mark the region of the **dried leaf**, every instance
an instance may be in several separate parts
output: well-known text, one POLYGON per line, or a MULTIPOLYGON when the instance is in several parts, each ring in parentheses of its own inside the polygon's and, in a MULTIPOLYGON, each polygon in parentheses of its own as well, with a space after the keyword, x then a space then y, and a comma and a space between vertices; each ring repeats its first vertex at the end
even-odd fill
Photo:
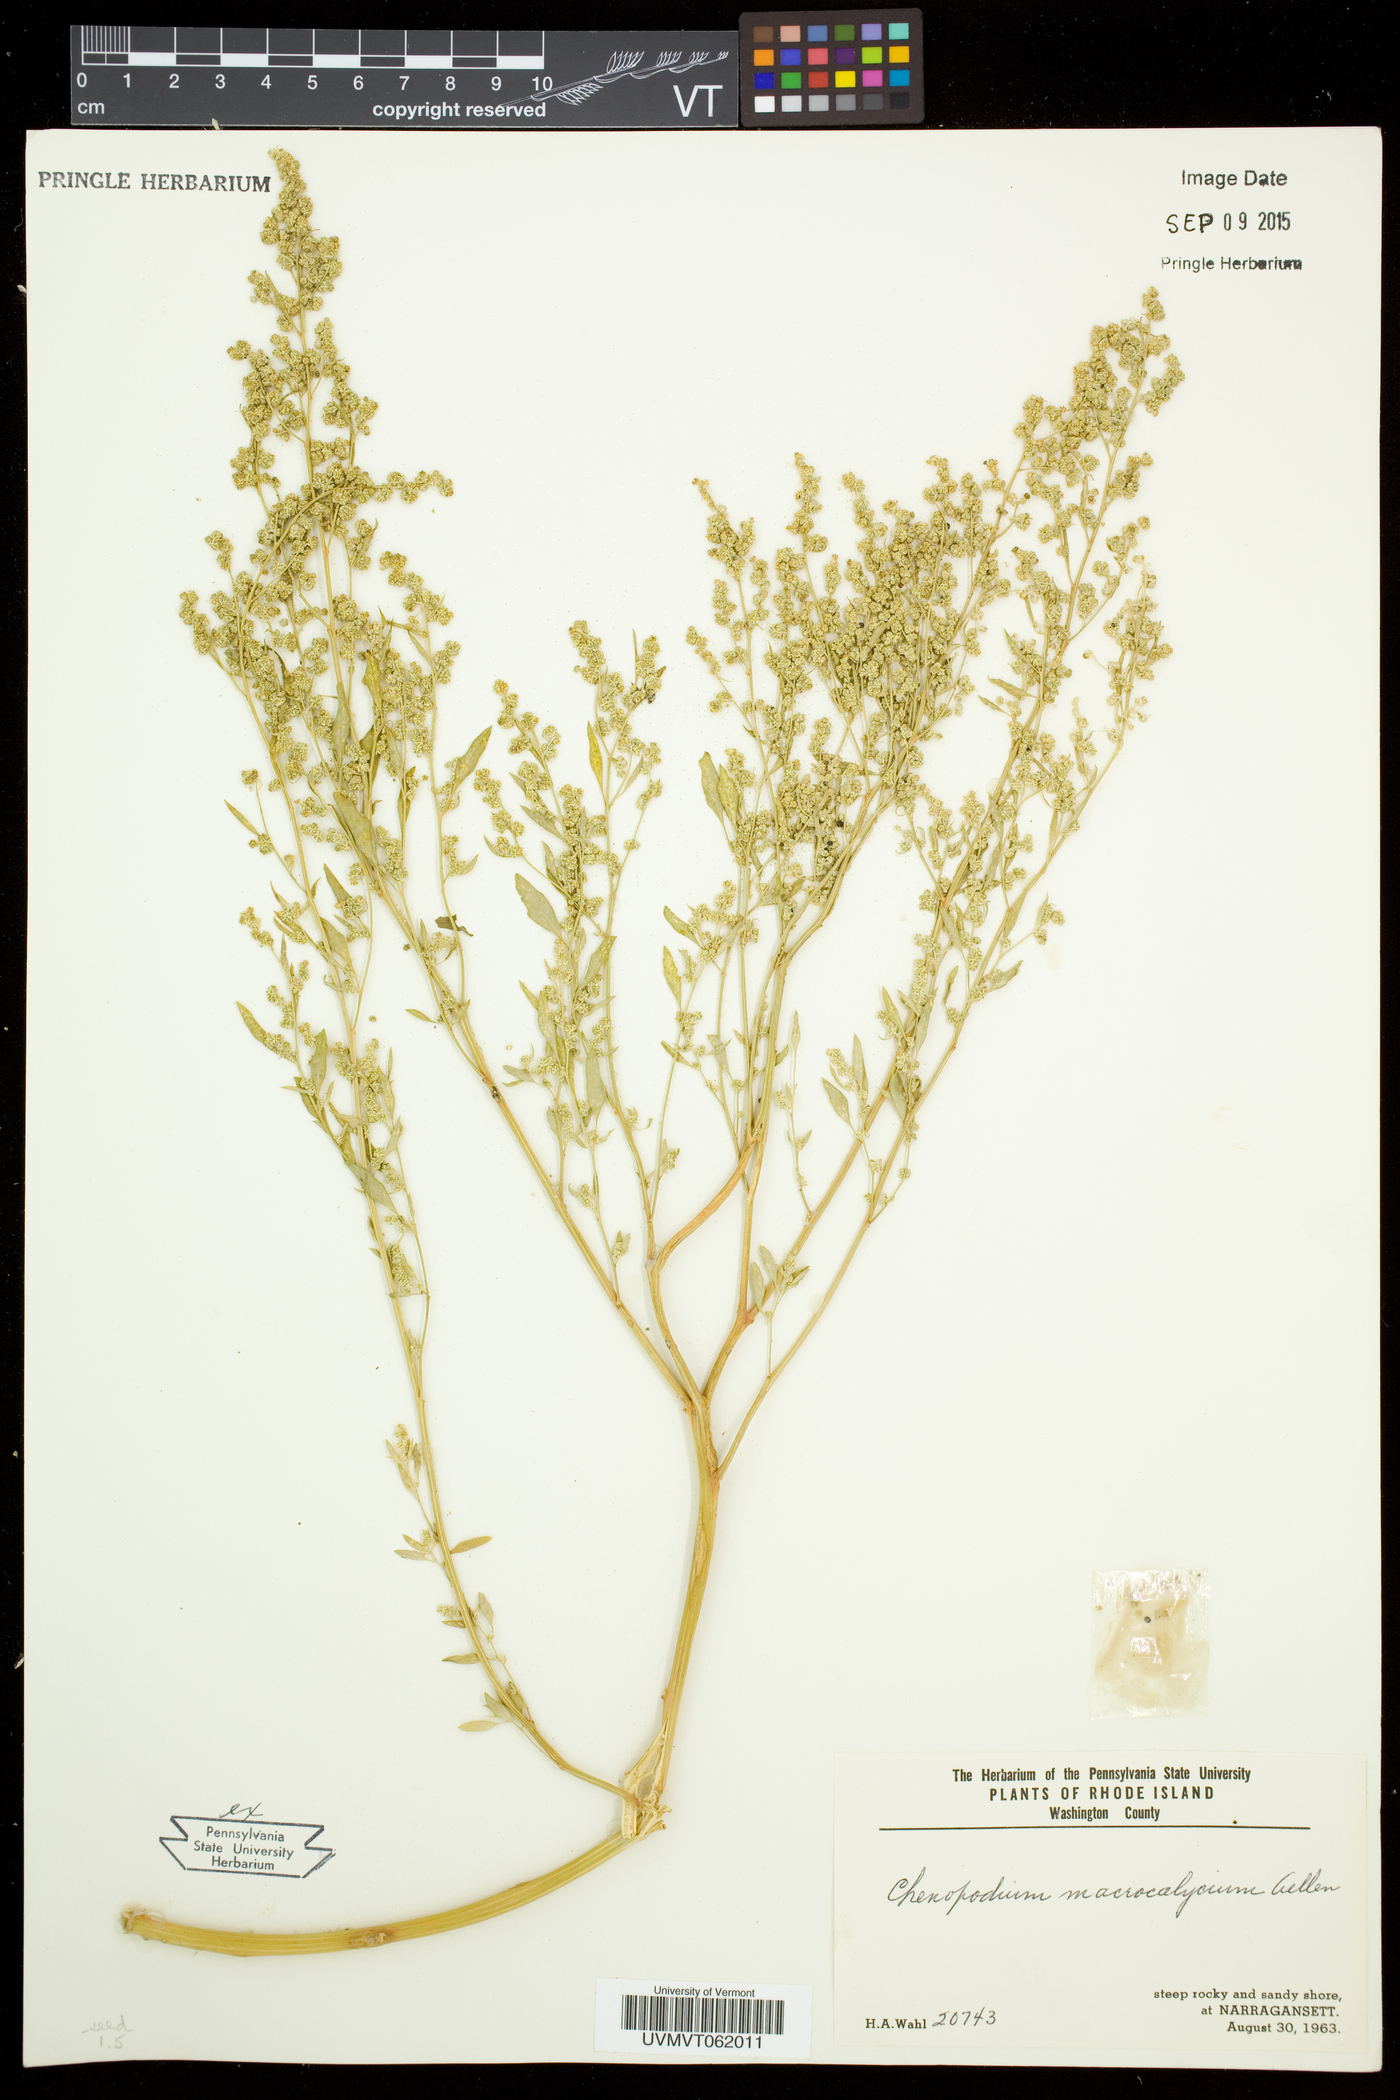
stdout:
POLYGON ((864 1097, 868 1091, 867 1077, 862 1047, 859 1036, 853 1037, 852 1066, 857 1082, 859 1092, 864 1097))
POLYGON ((721 799, 720 776, 711 755, 705 751, 700 760, 701 780, 705 799, 715 815, 723 822, 725 815, 725 806, 721 799))
POLYGON ((888 1086, 889 1098, 901 1122, 904 1120, 907 1110, 907 1100, 901 1075, 896 1071, 891 1077, 888 1086))
POLYGON ((725 810, 731 820, 737 820, 741 804, 741 798, 738 788, 726 768, 720 767, 718 771, 718 784, 720 796, 725 810))
POLYGON ((668 947, 663 947, 663 969, 667 984, 679 1005, 682 1000, 682 990, 680 976, 674 959, 668 947))
POLYGON ((560 923, 548 899, 522 874, 516 874, 515 886, 531 920, 549 934, 558 935, 560 931, 560 923))
POLYGON ((766 1246, 760 1245, 758 1253, 768 1280, 772 1282, 776 1280, 778 1265, 770 1250, 766 1246))
POLYGON ((473 1550, 490 1542, 491 1535, 482 1535, 462 1540, 449 1549, 452 1554, 473 1550))
POLYGON ((609 953, 615 937, 611 935, 604 935, 590 960, 586 971, 579 985, 580 995, 591 991, 600 974, 609 953))
POLYGON ((484 753, 491 734, 491 728, 489 724, 471 743, 463 757, 462 768, 464 775, 474 773, 484 753))
POLYGON ((261 835, 257 827, 248 819, 233 805, 226 801, 225 806, 255 839, 261 835))
POLYGON ((494 1621, 492 1608, 484 1593, 479 1592, 477 1602, 477 1612, 485 1621, 488 1632, 494 1632, 494 1621))
POLYGON ((394 1204, 393 1195, 374 1172, 364 1167, 352 1158, 347 1160, 347 1165, 368 1199, 392 1209, 394 1204))
POLYGON ((766 1289, 765 1279, 756 1261, 751 1261, 749 1271, 749 1282, 751 1295, 755 1306, 759 1305, 765 1295, 766 1289))
POLYGON ((415 1008, 409 1008, 405 1010, 413 1017, 423 1020, 434 1026, 434 1018, 415 1008))
POLYGON ((601 790, 604 788, 604 768, 601 747, 592 723, 587 725, 587 733, 590 763, 601 790))
POLYGON ((328 1049, 326 1033, 323 1029, 316 1035, 309 1064, 310 1079, 314 1090, 318 1095, 324 1081, 327 1067, 328 1049))
POLYGON ((475 1653, 459 1653, 445 1656, 441 1659, 445 1662, 461 1665, 470 1665, 478 1663, 480 1659, 475 1653))
POLYGON ((693 941, 695 937, 693 930, 688 926, 668 907, 663 907, 664 916, 673 929, 685 938, 693 941))
POLYGON ((496 1719, 480 1719, 458 1725, 462 1732, 480 1732, 488 1730, 500 1724, 496 1719))
POLYGON ((833 1108, 840 1118, 849 1125, 850 1121, 850 1111, 846 1096, 828 1079, 823 1079, 822 1083, 833 1108))
POLYGON ((323 870, 328 880, 337 903, 343 910, 352 903, 351 893, 345 889, 329 865, 323 863, 323 870))
POLYGON ((240 1002, 235 1002, 249 1032, 265 1047, 277 1055, 290 1061, 295 1061, 290 1046, 280 1038, 272 1035, 262 1027, 248 1009, 240 1002))
POLYGON ((344 828, 350 836, 360 858, 368 864, 376 864, 377 854, 372 825, 363 813, 342 796, 336 795, 333 799, 336 812, 344 828))
POLYGON ((586 1097, 590 1108, 597 1112, 606 1106, 607 1098, 597 1053, 590 1047, 585 1055, 585 1075, 586 1097))
POLYGON ((1011 981, 1019 971, 1022 965, 1019 958, 1016 963, 1008 969, 1000 969, 993 971, 987 981, 990 989, 1000 988, 1011 981))

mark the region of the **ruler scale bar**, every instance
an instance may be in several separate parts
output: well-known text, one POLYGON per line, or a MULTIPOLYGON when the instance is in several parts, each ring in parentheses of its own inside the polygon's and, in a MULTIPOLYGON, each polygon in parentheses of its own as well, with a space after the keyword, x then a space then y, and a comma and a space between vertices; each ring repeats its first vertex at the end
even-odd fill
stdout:
POLYGON ((409 64, 416 70, 523 70, 544 65, 544 32, 533 32, 533 49, 501 51, 499 33, 486 42, 482 33, 443 32, 440 36, 427 32, 298 32, 274 29, 262 33, 262 42, 228 47, 222 39, 231 32, 190 31, 191 43, 179 43, 176 30, 168 31, 169 41, 158 45, 147 40, 153 32, 137 32, 143 41, 135 45, 129 28, 82 27, 79 63, 84 66, 110 65, 118 67, 204 66, 223 69, 293 63, 319 69, 365 70, 409 64), (344 48, 347 37, 355 39, 353 48, 344 48))
POLYGON ((82 25, 70 27, 71 117, 74 126, 204 128, 561 129, 733 129, 740 120, 738 41, 730 31, 327 29, 82 25))
POLYGON ((265 69, 269 64, 295 66, 316 70, 401 70, 408 64, 414 71, 493 70, 537 70, 545 63, 544 51, 520 55, 428 56, 372 53, 366 54, 318 53, 314 55, 282 51, 208 53, 170 47, 166 50, 125 53, 83 53, 83 66, 109 65, 115 68, 168 67, 177 63, 190 68, 201 66, 212 70, 265 69))

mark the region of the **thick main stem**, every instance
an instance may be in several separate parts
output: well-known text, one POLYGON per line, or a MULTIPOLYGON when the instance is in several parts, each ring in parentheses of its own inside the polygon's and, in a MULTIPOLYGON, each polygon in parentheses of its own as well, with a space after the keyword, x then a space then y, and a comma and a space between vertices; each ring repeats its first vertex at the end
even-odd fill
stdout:
POLYGON ((718 1495, 718 1468, 705 1405, 701 1400, 688 1406, 697 1465, 699 1506, 690 1572, 663 1705, 662 1728, 642 1768, 654 1770, 647 1806, 652 1812, 634 1825, 629 1822, 585 1852, 547 1872, 470 1903, 389 1923, 302 1933, 238 1932, 173 1923, 156 1913, 135 1907, 122 1914, 123 1930, 162 1944, 241 1957, 310 1954, 365 1950, 396 1942, 457 1930, 529 1904, 592 1871, 659 1827, 663 1790, 673 1750, 677 1721, 714 1550, 718 1495))
POLYGON ((663 1697, 663 1721, 657 1744, 656 1771, 653 1796, 659 1808, 673 1750, 680 1704, 704 1598, 715 1542, 718 1495, 718 1465, 710 1431, 708 1406, 703 1400, 689 1404, 688 1411, 696 1459, 699 1500, 692 1560, 669 1677, 663 1697))
POLYGON ((529 1903, 596 1869, 635 1841, 618 1831, 573 1859, 552 1870, 465 1905, 408 1919, 364 1927, 346 1927, 323 1932, 273 1933, 226 1931, 171 1923, 151 1911, 132 1909, 122 1914, 123 1929, 142 1938, 180 1947, 239 1956, 316 1954, 365 1949, 451 1931, 498 1916, 529 1903))

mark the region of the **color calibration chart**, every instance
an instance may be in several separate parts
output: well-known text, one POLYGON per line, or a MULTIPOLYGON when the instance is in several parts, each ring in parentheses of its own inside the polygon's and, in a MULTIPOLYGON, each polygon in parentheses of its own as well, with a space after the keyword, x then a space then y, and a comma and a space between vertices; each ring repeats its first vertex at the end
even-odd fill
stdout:
POLYGON ((788 19, 749 13, 740 17, 740 94, 743 123, 778 128, 838 125, 921 123, 925 114, 921 11, 907 9, 900 16, 841 21, 829 16, 788 19))

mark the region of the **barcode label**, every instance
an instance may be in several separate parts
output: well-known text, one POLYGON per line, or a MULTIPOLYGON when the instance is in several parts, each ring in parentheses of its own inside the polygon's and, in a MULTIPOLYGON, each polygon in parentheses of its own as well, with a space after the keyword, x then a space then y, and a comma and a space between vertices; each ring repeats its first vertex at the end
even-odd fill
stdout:
POLYGON ((595 2044, 598 2050, 668 2057, 744 2054, 774 2058, 805 2059, 810 2055, 811 1987, 782 1985, 741 1986, 601 1978, 597 1982, 595 2044))
POLYGON ((671 1994, 655 1995, 622 1994, 621 2025, 624 2030, 648 2030, 663 2033, 681 2032, 782 2035, 784 2031, 785 1999, 701 1998, 671 1994))

